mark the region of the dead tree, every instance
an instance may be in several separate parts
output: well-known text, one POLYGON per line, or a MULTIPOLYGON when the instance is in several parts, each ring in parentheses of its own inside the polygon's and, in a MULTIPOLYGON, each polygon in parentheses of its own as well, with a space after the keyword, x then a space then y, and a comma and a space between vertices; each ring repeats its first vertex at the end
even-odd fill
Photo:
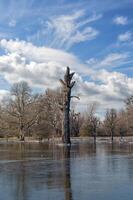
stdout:
POLYGON ((70 102, 72 97, 71 95, 71 91, 75 83, 75 81, 72 81, 72 80, 74 73, 75 72, 71 73, 70 74, 70 69, 71 68, 67 67, 66 72, 64 76, 64 80, 60 79, 60 81, 63 87, 63 106, 62 108, 63 116, 62 133, 62 137, 63 143, 67 144, 71 144, 70 137, 70 102))

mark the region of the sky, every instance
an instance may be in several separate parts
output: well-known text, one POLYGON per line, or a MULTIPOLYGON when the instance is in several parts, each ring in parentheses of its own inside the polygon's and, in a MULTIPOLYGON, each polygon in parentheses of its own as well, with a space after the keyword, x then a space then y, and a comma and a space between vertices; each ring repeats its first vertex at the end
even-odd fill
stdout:
POLYGON ((123 0, 119 1, 113 0, 27 0, 0 0, 0 101, 9 95, 9 91, 12 84, 19 81, 27 81, 28 83, 35 92, 43 92, 48 88, 55 89, 60 86, 59 79, 63 77, 66 67, 69 66, 75 73, 74 77, 76 84, 73 92, 80 97, 80 101, 76 100, 77 109, 84 110, 89 103, 96 102, 99 107, 99 115, 102 115, 107 109, 112 108, 121 109, 124 105, 124 100, 129 96, 133 94, 133 12, 133 0, 123 0))

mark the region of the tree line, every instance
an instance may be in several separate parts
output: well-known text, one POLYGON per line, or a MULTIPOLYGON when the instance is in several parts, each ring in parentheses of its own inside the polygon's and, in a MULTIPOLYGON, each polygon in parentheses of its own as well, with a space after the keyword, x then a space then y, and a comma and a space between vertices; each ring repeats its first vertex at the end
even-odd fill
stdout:
POLYGON ((1 102, 0 109, 0 137, 8 138, 9 137, 18 137, 21 141, 25 140, 25 137, 29 137, 38 138, 40 141, 44 138, 59 137, 67 137, 67 133, 69 132, 70 136, 76 137, 81 136, 90 136, 94 137, 94 141, 96 140, 96 136, 110 136, 113 142, 114 136, 121 136, 121 137, 133 135, 133 96, 128 97, 125 101, 125 107, 119 111, 113 108, 106 111, 104 120, 100 120, 96 114, 97 106, 94 102, 87 108, 85 112, 79 113, 75 112, 75 110, 70 108, 71 90, 75 83, 70 81, 75 73, 70 73, 69 69, 68 67, 63 80, 60 80, 63 86, 63 87, 55 90, 47 89, 45 93, 39 94, 34 94, 28 84, 28 83, 23 81, 13 84, 11 88, 9 98, 5 99, 5 101, 1 102))

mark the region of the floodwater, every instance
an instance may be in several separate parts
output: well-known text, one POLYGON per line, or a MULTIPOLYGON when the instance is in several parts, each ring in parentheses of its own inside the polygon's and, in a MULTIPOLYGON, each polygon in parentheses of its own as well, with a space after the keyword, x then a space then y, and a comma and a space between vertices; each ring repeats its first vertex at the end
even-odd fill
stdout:
POLYGON ((0 144, 0 200, 133 200, 133 145, 119 144, 98 143, 96 146, 88 142, 77 142, 72 145, 70 149, 60 146, 45 144, 21 143, 15 144, 0 144))

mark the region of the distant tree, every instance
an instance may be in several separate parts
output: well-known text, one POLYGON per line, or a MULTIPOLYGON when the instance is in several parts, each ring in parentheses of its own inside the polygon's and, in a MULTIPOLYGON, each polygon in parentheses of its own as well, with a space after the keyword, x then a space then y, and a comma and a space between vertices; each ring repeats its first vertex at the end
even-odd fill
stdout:
POLYGON ((5 107, 2 106, 4 105, 0 105, 0 137, 4 137, 2 138, 7 137, 8 137, 9 133, 9 131, 8 120, 7 115, 5 111, 5 107))
POLYGON ((75 113, 75 112, 73 109, 70 113, 70 134, 71 136, 78 137, 80 133, 80 129, 82 125, 83 121, 83 119, 80 113, 75 113))
POLYGON ((94 138, 94 142, 96 142, 97 130, 99 126, 100 122, 100 121, 96 115, 97 104, 98 103, 94 102, 88 106, 86 113, 84 117, 84 120, 82 128, 82 134, 85 135, 83 134, 91 136, 94 138))
POLYGON ((95 103, 93 103, 90 105, 90 109, 87 111, 89 111, 88 116, 88 126, 90 130, 91 134, 92 137, 93 135, 94 141, 95 143, 96 141, 97 131, 99 123, 99 121, 98 117, 95 116, 95 114, 97 107, 97 103, 93 102, 95 103))
POLYGON ((62 122, 61 124, 62 118, 62 113, 60 109, 60 105, 62 104, 62 94, 60 89, 54 90, 52 90, 48 89, 45 94, 44 98, 45 104, 45 112, 47 112, 47 123, 50 125, 54 132, 54 136, 58 136, 61 134, 62 126, 62 122))
POLYGON ((109 109, 111 110, 107 110, 104 122, 105 126, 107 129, 107 131, 109 131, 111 135, 111 139, 113 143, 113 140, 116 128, 117 122, 117 113, 115 109, 109 109))
POLYGON ((133 95, 129 97, 128 97, 125 102, 126 102, 126 108, 127 116, 128 130, 129 134, 132 134, 133 130, 133 95))
POLYGON ((97 131, 100 121, 98 118, 99 117, 93 116, 90 118, 90 120, 89 124, 90 122, 91 132, 94 139, 94 142, 96 142, 97 131))
POLYGON ((117 114, 117 131, 120 135, 121 139, 127 134, 127 129, 128 128, 127 124, 128 126, 127 121, 127 114, 125 110, 120 110, 117 114))

